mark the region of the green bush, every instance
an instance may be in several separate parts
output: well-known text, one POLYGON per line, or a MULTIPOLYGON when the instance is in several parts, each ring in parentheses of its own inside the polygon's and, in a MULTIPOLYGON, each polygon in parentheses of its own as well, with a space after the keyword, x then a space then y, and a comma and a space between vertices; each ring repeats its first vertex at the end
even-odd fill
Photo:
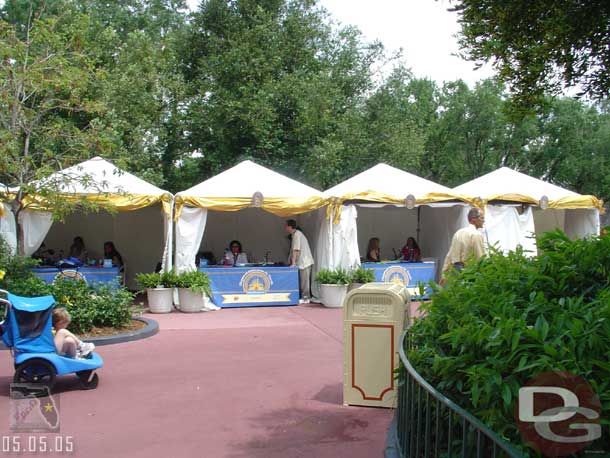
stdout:
MULTIPOLYGON (((444 289, 437 288, 431 302, 421 306, 427 315, 415 322, 411 329, 411 336, 415 349, 409 352, 409 358, 417 370, 443 393, 471 412, 513 443, 520 444, 520 438, 515 425, 514 406, 520 388, 541 372, 562 370, 583 376, 598 394, 602 404, 602 424, 605 430, 610 422, 610 288, 610 237, 573 241, 557 230, 546 234, 537 241, 541 254, 534 258, 528 258, 520 251, 505 255, 494 253, 468 266, 460 273, 451 273, 444 289)), ((600 447, 610 449, 610 438, 606 434, 600 447)))
POLYGON ((129 323, 132 315, 131 304, 133 300, 133 294, 123 288, 113 289, 110 285, 103 283, 98 283, 94 285, 89 285, 83 281, 68 279, 58 279, 52 286, 52 293, 56 300, 56 306, 65 306, 72 318, 69 329, 76 333, 84 333, 89 331, 94 327, 111 327, 118 328, 129 323))
MULTIPOLYGON (((132 313, 131 304, 133 300, 133 295, 123 288, 113 289, 110 285, 103 283, 89 285, 83 281, 68 279, 58 279, 51 285, 46 283, 32 273, 30 269, 38 264, 35 260, 25 257, 11 255, 6 246, 0 242, 0 270, 7 272, 0 282, 0 289, 4 289, 14 294, 29 297, 52 294, 56 300, 56 307, 65 306, 73 318, 68 329, 76 333, 84 333, 89 331, 94 327, 104 327, 108 326, 117 328, 129 323, 132 313)), ((5 311, 0 304, 0 313, 2 317, 5 311)))
MULTIPOLYGON (((197 270, 184 272, 177 275, 173 281, 175 281, 175 287, 182 288, 187 288, 196 293, 205 294, 211 297, 211 290, 209 278, 207 274, 197 270)), ((175 275, 174 273, 169 275, 175 275)))
POLYGON ((144 289, 151 288, 155 288, 160 285, 164 286, 161 273, 153 272, 155 273, 140 273, 136 274, 135 279, 138 284, 144 289))
POLYGON ((315 280, 321 284, 348 284, 351 282, 350 275, 346 270, 340 268, 335 270, 321 269, 316 275, 315 280))
POLYGON ((375 275, 372 269, 367 269, 360 267, 350 272, 350 283, 357 283, 361 284, 373 282, 375 281, 375 275))

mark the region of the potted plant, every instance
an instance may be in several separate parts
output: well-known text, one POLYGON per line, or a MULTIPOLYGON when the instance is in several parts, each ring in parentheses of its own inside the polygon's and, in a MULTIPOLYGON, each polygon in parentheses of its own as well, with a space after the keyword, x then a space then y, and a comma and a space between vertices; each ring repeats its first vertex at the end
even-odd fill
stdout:
POLYGON ((211 296, 211 291, 209 278, 207 274, 197 270, 184 272, 177 275, 176 280, 176 286, 178 290, 179 305, 178 307, 180 311, 188 313, 199 312, 206 308, 205 303, 205 296, 211 296))
POLYGON ((374 273, 372 269, 367 269, 360 267, 351 272, 350 277, 350 284, 348 290, 351 291, 358 288, 366 283, 375 282, 375 277, 374 273))
POLYGON ((323 305, 332 308, 342 307, 350 281, 350 277, 347 271, 343 269, 330 270, 328 269, 322 269, 317 273, 315 278, 318 283, 320 283, 320 298, 323 305))
POLYGON ((173 305, 173 284, 171 284, 169 273, 138 273, 135 278, 137 283, 143 288, 145 289, 147 295, 149 308, 151 313, 168 313, 172 311, 173 305))

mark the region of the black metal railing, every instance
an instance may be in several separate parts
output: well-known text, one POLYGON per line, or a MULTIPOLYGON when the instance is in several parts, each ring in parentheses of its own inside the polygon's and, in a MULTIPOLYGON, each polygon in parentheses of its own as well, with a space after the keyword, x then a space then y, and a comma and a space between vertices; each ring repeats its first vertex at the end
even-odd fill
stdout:
POLYGON ((411 343, 407 331, 402 336, 399 352, 401 363, 399 371, 398 400, 396 419, 395 447, 401 458, 522 458, 523 454, 495 433, 480 421, 436 390, 413 367, 405 355, 405 343, 410 350, 411 343))

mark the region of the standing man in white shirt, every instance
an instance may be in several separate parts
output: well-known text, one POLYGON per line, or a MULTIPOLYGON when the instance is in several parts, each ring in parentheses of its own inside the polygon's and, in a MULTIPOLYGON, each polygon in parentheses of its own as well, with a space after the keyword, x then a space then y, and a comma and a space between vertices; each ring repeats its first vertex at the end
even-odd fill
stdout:
POLYGON ((440 282, 443 284, 447 272, 451 269, 461 270, 464 266, 464 263, 470 259, 477 260, 486 254, 484 244, 483 236, 479 230, 484 226, 484 214, 479 208, 471 208, 468 214, 468 226, 459 230, 454 234, 449 251, 445 259, 442 271, 444 275, 440 282))
POLYGON ((308 242, 305 236, 298 228, 295 220, 291 219, 286 221, 285 228, 286 232, 291 235, 291 245, 289 257, 289 265, 292 267, 296 266, 299 270, 299 285, 301 299, 299 303, 309 303, 311 295, 310 283, 312 268, 314 262, 308 242))

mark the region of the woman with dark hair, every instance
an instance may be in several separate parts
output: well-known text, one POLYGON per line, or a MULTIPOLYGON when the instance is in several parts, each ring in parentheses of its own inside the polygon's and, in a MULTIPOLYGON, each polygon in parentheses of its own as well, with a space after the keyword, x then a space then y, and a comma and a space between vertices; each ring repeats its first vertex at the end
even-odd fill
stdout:
POLYGON ((366 261, 369 262, 380 262, 380 238, 374 237, 369 239, 367 250, 366 261))
POLYGON ((242 252, 242 247, 241 243, 237 240, 230 241, 229 249, 225 251, 225 255, 224 264, 234 266, 240 264, 245 264, 248 262, 246 254, 242 252))
POLYGON ((113 241, 108 241, 104 243, 104 259, 112 259, 113 266, 123 267, 123 262, 122 257, 114 245, 113 241))
POLYGON ((83 263, 87 262, 87 250, 86 250, 83 238, 80 236, 78 236, 73 239, 73 243, 70 248, 69 253, 69 257, 77 259, 83 263))
POLYGON ((403 260, 407 262, 421 262, 421 251, 416 241, 413 237, 409 237, 404 247, 402 248, 401 253, 403 256, 403 260))

